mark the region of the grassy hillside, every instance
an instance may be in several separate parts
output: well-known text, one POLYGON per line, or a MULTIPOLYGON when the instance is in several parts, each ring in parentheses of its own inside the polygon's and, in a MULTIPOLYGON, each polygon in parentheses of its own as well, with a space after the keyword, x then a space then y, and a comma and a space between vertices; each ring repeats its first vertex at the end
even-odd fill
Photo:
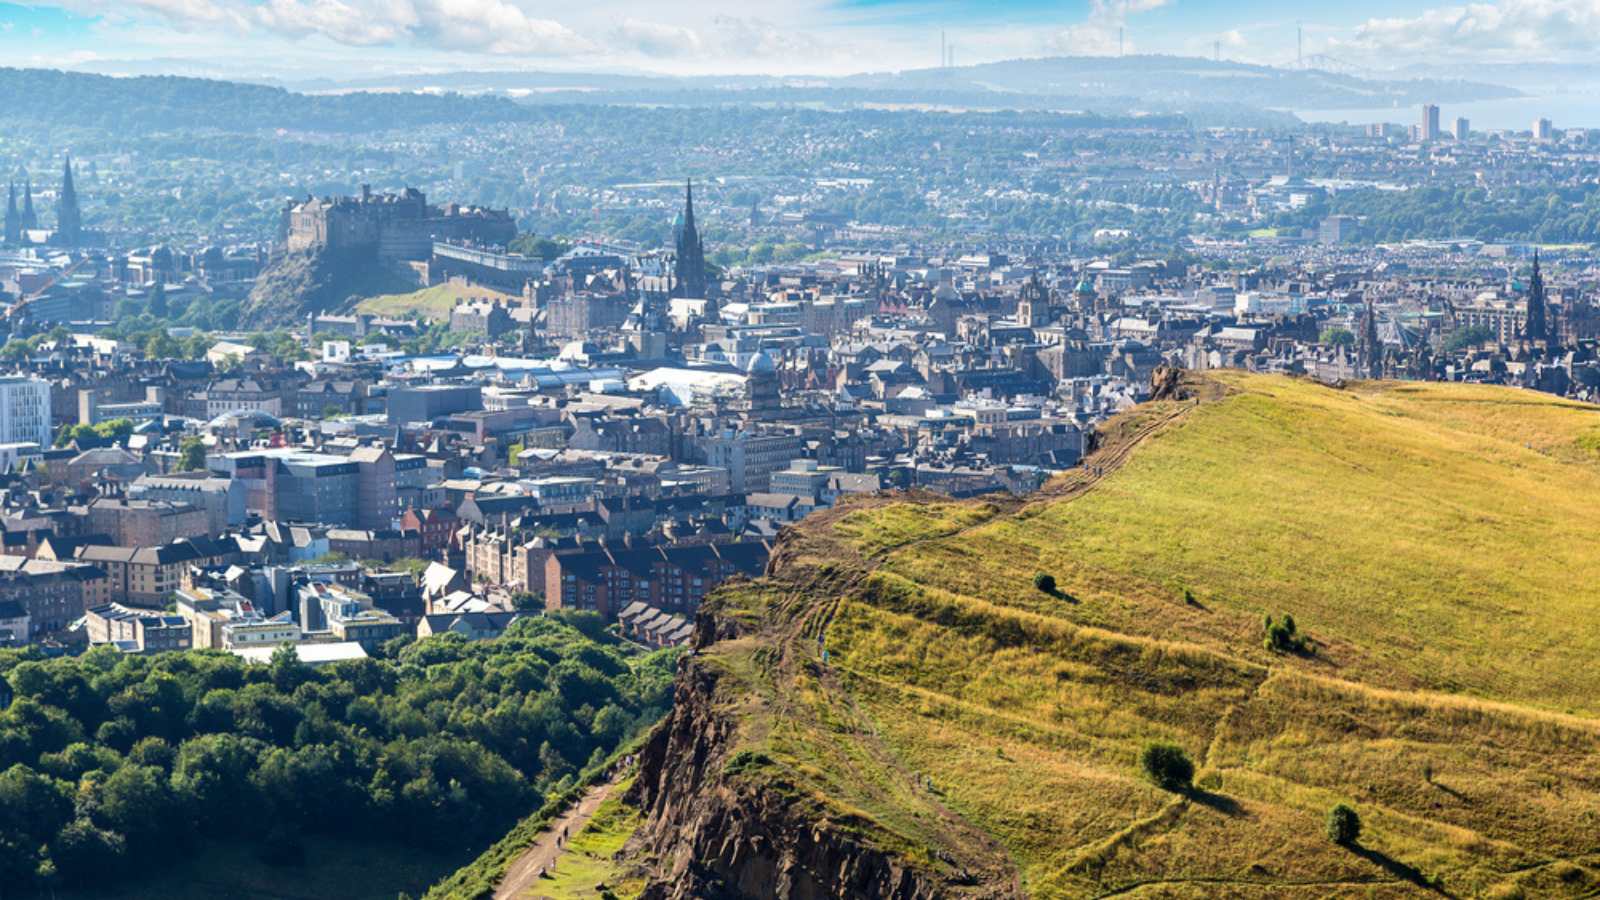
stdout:
POLYGON ((1106 477, 1079 471, 1027 502, 884 500, 815 517, 783 545, 772 577, 721 593, 722 614, 751 632, 704 649, 695 662, 723 673, 718 694, 738 712, 737 775, 804 798, 817 818, 845 823, 877 845, 931 870, 958 870, 970 883, 1042 897, 1127 894, 1201 896, 1583 895, 1600 888, 1600 631, 1600 572, 1600 409, 1515 390, 1439 385, 1358 385, 1342 390, 1286 379, 1227 374, 1191 389, 1204 398, 1155 402, 1113 423, 1091 461, 1106 477), (1136 758, 1152 739, 1180 744, 1195 762, 1197 791, 1169 794, 1142 777, 1136 758), (1336 802, 1354 805, 1366 825, 1358 845, 1340 847, 1324 837, 1323 816, 1336 802), (1262 617, 1289 613, 1312 642, 1306 653, 1266 650, 1262 617), (1033 587, 1038 572, 1056 576, 1055 596, 1033 587))
POLYGON ((356 304, 356 311, 385 317, 404 318, 414 313, 431 322, 447 321, 452 308, 462 299, 487 299, 503 301, 521 300, 510 295, 480 286, 466 286, 448 282, 407 293, 386 294, 367 298, 356 304))

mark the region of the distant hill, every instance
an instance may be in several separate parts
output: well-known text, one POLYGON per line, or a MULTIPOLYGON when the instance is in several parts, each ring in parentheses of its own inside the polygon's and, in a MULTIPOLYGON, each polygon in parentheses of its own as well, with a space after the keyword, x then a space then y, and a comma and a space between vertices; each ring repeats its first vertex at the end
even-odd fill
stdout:
POLYGON ((1443 78, 1367 79, 1315 69, 1290 69, 1184 57, 1149 55, 1124 57, 1058 57, 1015 60, 958 67, 870 73, 840 77, 719 76, 684 77, 538 72, 466 72, 366 77, 343 81, 318 80, 301 86, 308 89, 429 89, 516 96, 524 103, 608 102, 629 98, 666 102, 691 97, 724 103, 763 103, 788 98, 793 102, 941 104, 1025 108, 1085 108, 1105 112, 1126 110, 1140 105, 1161 113, 1233 106, 1257 109, 1331 109, 1478 101, 1518 96, 1517 90, 1467 77, 1443 78))
POLYGON ((700 619, 697 650, 680 669, 673 717, 653 735, 629 800, 643 818, 615 870, 652 875, 647 897, 731 896, 1062 897, 1089 896, 1580 896, 1600 890, 1600 667, 1595 584, 1600 582, 1600 408, 1513 389, 1459 385, 1363 383, 1340 389, 1288 378, 1226 373, 1182 380, 1166 396, 1107 423, 1087 464, 1027 500, 890 496, 816 515, 779 540, 767 578, 723 588, 700 619), (1163 791, 1140 772, 1141 750, 1155 740, 1179 745, 1196 766, 1192 790, 1163 791), (1336 803, 1353 805, 1365 826, 1353 845, 1328 840, 1324 818, 1336 803), (1264 620, 1293 615, 1303 647, 1269 648, 1264 620))
POLYGON ((277 129, 335 132, 421 127, 435 124, 537 121, 549 116, 535 107, 557 104, 679 106, 798 106, 1086 111, 1113 118, 1103 124, 1123 126, 1115 117, 1149 114, 1184 117, 1196 124, 1288 125, 1294 121, 1280 110, 1412 106, 1425 102, 1456 103, 1518 96, 1515 89, 1463 79, 1369 80, 1317 70, 1284 69, 1179 57, 1060 57, 832 78, 752 76, 683 77, 543 72, 464 72, 308 80, 284 87, 189 77, 139 75, 123 77, 50 70, 0 68, 0 121, 26 121, 106 129, 126 134, 192 129, 244 132, 277 129))
POLYGON ((1006 61, 951 69, 923 69, 888 75, 861 75, 839 80, 842 86, 938 90, 961 84, 994 92, 1057 97, 1094 98, 1107 95, 1130 96, 1142 102, 1175 105, 1224 102, 1263 108, 1335 109, 1499 99, 1519 95, 1512 89, 1476 81, 1431 79, 1374 80, 1314 69, 1293 69, 1162 55, 1123 57, 1062 57, 1006 61))
POLYGON ((402 128, 449 122, 521 121, 530 111, 503 97, 410 93, 349 93, 334 95, 308 95, 262 85, 172 76, 115 77, 53 70, 0 68, 0 120, 25 120, 114 130, 125 134, 181 129, 211 129, 246 132, 269 129, 360 132, 381 128, 402 128))

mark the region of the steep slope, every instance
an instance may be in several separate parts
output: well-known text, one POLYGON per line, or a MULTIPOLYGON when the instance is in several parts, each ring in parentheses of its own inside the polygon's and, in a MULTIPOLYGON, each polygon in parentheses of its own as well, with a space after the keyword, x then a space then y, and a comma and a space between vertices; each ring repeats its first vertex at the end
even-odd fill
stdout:
POLYGON ((919 496, 884 498, 817 516, 786 536, 766 578, 725 588, 701 621, 697 653, 682 663, 674 714, 654 736, 630 798, 645 818, 618 864, 649 876, 651 897, 1062 897, 1112 894, 1273 896, 1590 894, 1600 884, 1600 672, 1596 667, 1600 506, 1600 409, 1525 392, 1468 386, 1363 384, 1339 390, 1296 380, 1227 374, 1184 383, 1107 427, 1088 466, 1029 500, 957 503, 919 496), (1151 739, 1180 743, 1197 763, 1196 791, 1167 794, 1140 777, 1136 756, 1151 739), (1304 655, 1264 648, 1262 617, 1289 613, 1315 643, 1304 655), (1366 825, 1359 845, 1342 848, 1323 837, 1322 816, 1337 801, 1355 805, 1366 825), (1056 576, 1056 596, 1033 587, 1037 572, 1056 576))
POLYGON ((243 324, 249 327, 279 327, 302 322, 308 312, 323 313, 336 311, 362 297, 407 293, 416 290, 415 278, 397 266, 378 263, 372 254, 346 251, 318 250, 280 253, 258 277, 245 304, 242 316, 243 324))

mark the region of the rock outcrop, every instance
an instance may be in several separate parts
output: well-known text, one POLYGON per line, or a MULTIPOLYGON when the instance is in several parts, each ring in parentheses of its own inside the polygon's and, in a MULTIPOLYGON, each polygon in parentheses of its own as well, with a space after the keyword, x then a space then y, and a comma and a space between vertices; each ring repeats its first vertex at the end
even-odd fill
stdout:
POLYGON ((417 289, 417 281, 395 266, 380 263, 370 254, 347 251, 317 250, 281 253, 258 277, 244 305, 241 325, 257 328, 284 327, 301 323, 307 313, 328 313, 341 309, 354 299, 388 293, 400 293, 417 289))
MULTIPOLYGON (((632 839, 624 855, 645 863, 653 879, 642 896, 647 900, 707 900, 757 898, 804 900, 863 897, 920 900, 949 896, 955 886, 869 845, 844 823, 821 819, 780 782, 748 775, 763 764, 759 757, 734 752, 739 724, 718 686, 723 674, 700 656, 686 655, 677 676, 673 713, 656 730, 641 754, 640 770, 628 800, 644 812, 644 823, 632 839)), ((736 636, 737 626, 703 611, 697 626, 696 646, 736 636)))

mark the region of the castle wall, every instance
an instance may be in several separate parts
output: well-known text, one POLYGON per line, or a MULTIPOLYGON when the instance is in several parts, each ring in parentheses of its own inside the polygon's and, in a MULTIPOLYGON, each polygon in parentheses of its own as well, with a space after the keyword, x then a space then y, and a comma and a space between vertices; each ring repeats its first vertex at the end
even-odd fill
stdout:
POLYGON ((332 200, 309 200, 288 210, 286 244, 291 252, 325 249, 372 252, 382 260, 428 260, 434 240, 461 241, 483 244, 506 244, 517 235, 515 223, 507 212, 490 210, 461 213, 453 205, 448 212, 429 206, 423 193, 410 189, 401 194, 370 195, 332 200))

